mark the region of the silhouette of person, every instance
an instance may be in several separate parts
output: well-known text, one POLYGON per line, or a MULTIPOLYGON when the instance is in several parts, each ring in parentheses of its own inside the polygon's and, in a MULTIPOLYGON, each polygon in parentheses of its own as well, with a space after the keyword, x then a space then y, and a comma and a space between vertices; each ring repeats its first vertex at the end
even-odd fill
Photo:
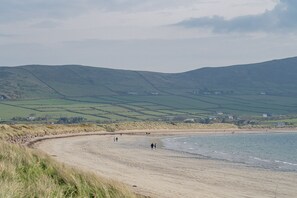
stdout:
POLYGON ((154 147, 154 144, 152 142, 151 144, 151 149, 155 148, 154 147))

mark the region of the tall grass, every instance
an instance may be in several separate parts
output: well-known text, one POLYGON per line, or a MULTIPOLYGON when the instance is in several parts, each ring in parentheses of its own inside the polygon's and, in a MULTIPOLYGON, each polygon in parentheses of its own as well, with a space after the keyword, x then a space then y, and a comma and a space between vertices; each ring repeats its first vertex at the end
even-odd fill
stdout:
POLYGON ((95 132, 104 131, 105 129, 98 125, 94 124, 84 124, 62 125, 56 124, 58 125, 40 124, 13 124, 15 125, 0 124, 0 139, 6 140, 10 142, 17 143, 24 143, 35 137, 40 137, 48 135, 68 134, 72 133, 91 132, 95 132))
POLYGON ((99 124, 82 124, 64 125, 54 124, 56 125, 38 124, 16 124, 14 125, 0 124, 0 139, 15 143, 24 143, 37 136, 41 137, 47 135, 69 134, 85 132, 111 132, 127 130, 167 130, 174 129, 178 130, 185 129, 198 129, 202 130, 215 129, 236 129, 237 127, 231 124, 210 124, 188 123, 177 123, 155 122, 119 122, 121 123, 99 124))
POLYGON ((45 155, 38 152, 22 146, 15 145, 0 141, 0 197, 79 197, 136 197, 136 195, 131 192, 124 186, 118 183, 105 180, 89 173, 84 173, 57 163, 45 155))

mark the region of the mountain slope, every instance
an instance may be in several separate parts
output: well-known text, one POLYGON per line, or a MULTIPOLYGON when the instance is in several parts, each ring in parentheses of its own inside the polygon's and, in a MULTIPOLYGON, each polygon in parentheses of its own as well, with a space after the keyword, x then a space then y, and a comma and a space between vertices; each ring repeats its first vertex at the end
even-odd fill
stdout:
POLYGON ((297 80, 296 76, 297 72, 297 57, 285 59, 270 61, 262 63, 215 68, 204 68, 182 73, 170 74, 151 72, 120 70, 74 65, 56 66, 50 66, 32 65, 16 67, 0 67, 0 98, 14 99, 72 97, 88 97, 138 94, 136 95, 169 94, 178 95, 214 93, 253 94, 258 94, 261 92, 274 95, 297 95, 297 80))
POLYGON ((202 88, 213 89, 228 89, 233 90, 239 92, 247 92, 264 91, 273 93, 278 94, 284 93, 291 94, 296 93, 297 77, 296 79, 297 71, 297 57, 285 59, 270 61, 262 63, 216 68, 205 68, 183 73, 176 76, 181 81, 186 79, 187 82, 195 83, 198 87, 202 88))
POLYGON ((34 77, 34 75, 19 67, 0 67, 0 99, 9 99, 28 98, 51 97, 57 97, 57 93, 34 77))

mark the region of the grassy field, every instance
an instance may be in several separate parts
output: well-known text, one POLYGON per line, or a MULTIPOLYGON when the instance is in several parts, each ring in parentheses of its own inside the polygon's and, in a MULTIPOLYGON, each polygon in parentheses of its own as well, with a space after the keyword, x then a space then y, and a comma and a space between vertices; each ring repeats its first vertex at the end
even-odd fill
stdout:
POLYGON ((18 123, 22 122, 26 123, 29 116, 34 118, 29 122, 56 122, 62 117, 82 117, 87 122, 107 123, 108 122, 139 121, 158 120, 164 120, 175 117, 192 118, 206 118, 212 116, 217 116, 218 112, 222 112, 223 116, 248 117, 251 119, 257 119, 264 114, 268 114, 274 117, 279 117, 283 115, 295 119, 297 114, 297 104, 295 97, 256 95, 186 95, 182 96, 174 95, 144 96, 139 96, 134 96, 93 97, 73 98, 49 99, 24 100, 4 101, 0 101, 0 118, 2 122, 9 122, 13 121, 18 123))

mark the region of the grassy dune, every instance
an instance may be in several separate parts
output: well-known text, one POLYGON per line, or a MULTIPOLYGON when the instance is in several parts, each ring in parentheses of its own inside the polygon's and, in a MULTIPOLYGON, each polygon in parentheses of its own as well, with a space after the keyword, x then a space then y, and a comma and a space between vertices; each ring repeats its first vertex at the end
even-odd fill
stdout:
POLYGON ((235 129, 238 127, 232 124, 219 124, 221 123, 214 124, 210 124, 190 123, 177 123, 157 122, 124 122, 122 123, 115 123, 104 125, 103 125, 105 129, 112 131, 129 130, 172 130, 193 129, 204 130, 211 129, 223 129, 221 130, 228 129, 235 129))
POLYGON ((48 125, 44 124, 30 125, 23 124, 7 125, 0 125, 0 139, 2 139, 14 143, 23 143, 35 137, 41 137, 47 135, 72 134, 74 133, 89 132, 111 132, 127 130, 160 130, 197 129, 203 130, 206 129, 236 129, 237 126, 230 124, 207 124, 192 123, 194 124, 186 123, 177 123, 155 122, 121 122, 123 123, 101 124, 86 124, 64 125, 48 125))
POLYGON ((91 174, 81 172, 77 170, 66 167, 57 163, 46 156, 33 150, 20 146, 4 142, 0 142, 0 197, 136 197, 136 195, 129 191, 121 184, 105 180, 97 177, 91 174))
POLYGON ((35 124, 29 125, 23 124, 9 125, 3 124, 5 125, 0 125, 0 139, 1 139, 14 143, 23 143, 35 137, 41 137, 47 135, 69 134, 74 133, 88 132, 92 132, 105 131, 105 130, 102 126, 94 124, 90 124, 68 125, 53 125, 39 124, 33 125, 35 124))

